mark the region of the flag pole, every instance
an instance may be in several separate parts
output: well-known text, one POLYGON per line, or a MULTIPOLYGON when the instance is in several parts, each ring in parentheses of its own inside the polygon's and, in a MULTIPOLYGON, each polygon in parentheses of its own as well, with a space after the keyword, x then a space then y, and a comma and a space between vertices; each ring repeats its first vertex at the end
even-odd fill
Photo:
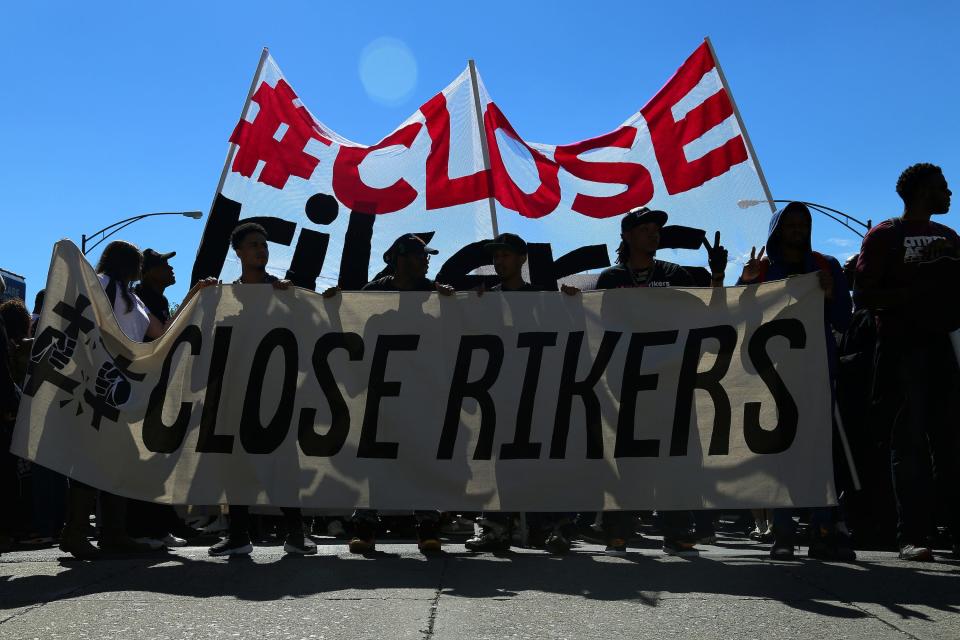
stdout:
MULTIPOLYGON (((715 65, 721 84, 726 90, 732 106, 734 114, 750 155, 757 170, 759 179, 766 195, 767 201, 772 201, 773 197, 756 153, 744 123, 731 89, 728 83, 710 38, 708 36, 704 39, 707 44, 715 65)), ((776 211, 774 204, 770 202, 771 214, 776 211)))
MULTIPOLYGON (((237 145, 232 142, 228 142, 228 151, 213 198, 204 227, 204 235, 206 231, 206 226, 210 224, 212 217, 213 210, 217 197, 221 192, 227 175, 237 149, 237 145)), ((252 79, 240 117, 241 121, 245 119, 249 111, 252 96, 254 92, 266 61, 269 55, 269 48, 263 47, 255 73, 252 79)))
MULTIPOLYGON (((490 162, 489 150, 484 123, 483 113, 479 95, 478 82, 478 77, 476 71, 475 61, 471 58, 468 62, 474 100, 474 106, 479 130, 483 163, 485 170, 489 173, 491 169, 490 162)), ((490 195, 488 198, 488 203, 490 212, 492 233, 494 237, 499 235, 495 201, 493 193, 492 179, 490 182, 490 195)))

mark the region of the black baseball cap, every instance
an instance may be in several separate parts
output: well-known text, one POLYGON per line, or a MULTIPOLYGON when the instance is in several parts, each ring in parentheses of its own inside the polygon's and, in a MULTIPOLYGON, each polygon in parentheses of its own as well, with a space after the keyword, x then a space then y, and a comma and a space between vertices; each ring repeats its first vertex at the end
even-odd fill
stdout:
POLYGON ((668 214, 661 210, 652 210, 646 207, 640 207, 630 210, 621 220, 621 232, 625 232, 641 224, 651 223, 655 223, 662 227, 665 225, 668 219, 668 214))
POLYGON ((430 255, 435 255, 439 253, 438 250, 428 246, 422 238, 414 234, 404 234, 395 240, 383 255, 384 262, 390 264, 395 256, 419 253, 424 253, 430 255))
POLYGON ((502 233, 492 240, 494 241, 485 244, 484 247, 487 251, 493 252, 499 250, 508 250, 523 255, 527 255, 527 243, 518 235, 511 233, 502 233))
POLYGON ((143 257, 142 272, 146 272, 155 267, 163 265, 171 258, 175 256, 177 252, 160 253, 150 248, 148 248, 143 251, 143 257))

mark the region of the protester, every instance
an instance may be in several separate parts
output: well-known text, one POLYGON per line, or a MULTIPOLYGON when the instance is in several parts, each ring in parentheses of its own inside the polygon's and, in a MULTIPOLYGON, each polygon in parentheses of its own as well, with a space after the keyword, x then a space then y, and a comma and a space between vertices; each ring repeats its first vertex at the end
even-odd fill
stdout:
MULTIPOLYGON (((9 366, 8 337, 4 321, 0 316, 0 513, 10 514, 14 510, 16 478, 16 459, 9 451, 21 393, 19 386, 15 383, 9 366)), ((0 552, 8 550, 12 544, 12 518, 6 517, 0 527, 0 552)), ((0 274, 0 296, 5 292, 6 283, 0 274)))
MULTIPOLYGON (((211 540, 200 531, 186 525, 171 505, 162 505, 143 501, 129 500, 127 510, 127 526, 131 536, 139 542, 149 545, 154 548, 186 546, 204 541, 209 544, 211 540)), ((137 297, 143 302, 150 314, 164 324, 170 321, 170 304, 164 294, 166 289, 176 283, 176 279, 173 267, 168 261, 176 255, 176 252, 160 253, 150 247, 143 251, 143 260, 140 281, 133 289, 137 297)), ((147 337, 145 341, 150 341, 154 338, 147 337)))
MULTIPOLYGON (((424 240, 415 234, 404 234, 396 239, 382 256, 387 266, 382 276, 364 285, 360 291, 435 291, 444 296, 451 296, 456 292, 453 288, 426 277, 429 266, 430 256, 439 254, 437 250, 428 246, 424 240)), ((353 533, 348 545, 350 552, 361 554, 375 551, 379 514, 376 510, 358 509, 351 515, 350 522, 353 533)), ((419 550, 425 553, 440 551, 439 528, 440 512, 419 509, 414 513, 419 550)), ((333 287, 323 292, 324 297, 332 297, 340 291, 339 287, 333 287)))
MULTIPOLYGON (((514 292, 518 291, 535 292, 549 290, 529 283, 523 279, 522 269, 527 260, 527 244, 521 237, 511 233, 503 233, 485 245, 485 249, 492 254, 493 266, 501 281, 489 290, 495 292, 514 292)), ((512 525, 515 514, 508 512, 488 512, 480 515, 476 522, 474 536, 464 543, 469 551, 503 551, 509 549, 512 543, 512 525)), ((551 554, 564 554, 571 549, 570 535, 571 519, 570 514, 550 513, 529 513, 527 520, 531 530, 531 538, 543 541, 543 545, 551 554)), ((560 288, 566 295, 575 295, 581 292, 577 288, 563 284, 560 288)), ((477 293, 482 296, 485 290, 480 287, 477 293)))
MULTIPOLYGON (((274 290, 281 291, 289 289, 291 285, 290 280, 282 280, 266 272, 269 257, 268 236, 264 227, 255 223, 243 223, 235 228, 231 236, 231 244, 241 264, 241 276, 233 283, 246 285, 261 284, 270 284, 274 290)), ((249 506, 239 505, 230 505, 230 526, 227 538, 209 548, 208 553, 212 556, 249 555, 253 549, 250 534, 249 506)), ((283 550, 288 554, 301 555, 317 554, 316 544, 305 534, 302 514, 300 508, 282 508, 287 534, 283 550)))
MULTIPOLYGON (((98 495, 97 489, 71 479, 68 490, 66 521, 61 538, 60 549, 80 559, 93 559, 99 557, 101 551, 118 552, 141 552, 153 550, 151 545, 138 542, 128 535, 126 528, 126 502, 124 498, 99 491, 101 521, 99 548, 92 545, 87 538, 89 516, 94 509, 98 495)), ((107 244, 96 267, 99 280, 113 308, 115 318, 120 328, 129 339, 139 343, 146 338, 157 338, 166 330, 165 324, 148 311, 143 303, 132 290, 131 283, 140 278, 143 256, 134 244, 118 240, 107 244)), ((187 301, 202 288, 216 283, 215 279, 205 279, 194 286, 188 294, 187 301)))
MULTIPOLYGON (((765 258, 763 246, 757 255, 755 246, 737 284, 753 284, 816 272, 825 296, 824 310, 828 364, 832 387, 835 381, 837 361, 836 344, 833 331, 841 333, 847 329, 851 314, 851 299, 844 272, 836 258, 814 251, 811 244, 812 216, 807 206, 798 202, 791 202, 774 214, 770 222, 765 258)), ((856 558, 842 517, 837 509, 816 509, 812 511, 811 537, 808 549, 808 556, 823 559, 850 561, 856 558)), ((770 557, 774 559, 792 559, 794 555, 796 532, 791 509, 774 509, 773 524, 774 541, 770 550, 770 557)))
MULTIPOLYGON (((667 222, 668 214, 663 211, 641 207, 630 210, 621 220, 621 242, 617 251, 617 263, 601 272, 596 285, 596 289, 608 289, 642 287, 692 287, 695 283, 687 271, 679 265, 654 258, 660 243, 660 231, 667 222)), ((689 534, 691 516, 690 512, 665 511, 659 513, 664 535, 663 552, 673 554, 695 552, 697 537, 708 539, 713 535, 712 528, 698 532, 697 536, 689 534)), ((616 556, 626 555, 628 541, 633 532, 636 514, 630 511, 604 512, 602 519, 607 543, 605 553, 616 556)), ((713 245, 704 239, 713 287, 723 286, 728 251, 720 244, 720 235, 717 231, 713 245)), ((702 517, 697 519, 705 528, 708 522, 702 517)))
POLYGON ((898 515, 897 536, 901 559, 913 561, 932 561, 933 553, 926 541, 932 517, 926 473, 931 461, 937 488, 941 494, 955 558, 960 554, 960 431, 956 427, 956 402, 959 392, 957 359, 948 334, 960 327, 960 312, 957 292, 960 239, 954 230, 930 219, 949 212, 951 192, 940 166, 922 162, 904 169, 895 188, 904 203, 903 215, 878 224, 865 236, 857 265, 856 296, 858 303, 874 311, 878 333, 874 393, 874 399, 881 407, 880 413, 894 416, 890 434, 892 475, 898 515))

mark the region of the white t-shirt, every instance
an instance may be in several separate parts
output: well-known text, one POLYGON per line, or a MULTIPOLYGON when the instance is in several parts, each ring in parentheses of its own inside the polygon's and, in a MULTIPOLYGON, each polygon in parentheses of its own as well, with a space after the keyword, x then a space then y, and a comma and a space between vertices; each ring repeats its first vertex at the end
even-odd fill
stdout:
MULTIPOLYGON (((114 313, 120 327, 127 337, 136 342, 143 342, 150 323, 149 312, 141 300, 133 291, 129 289, 129 295, 133 302, 132 308, 128 311, 126 301, 121 291, 122 286, 118 281, 115 300, 113 305, 114 313)), ((108 275, 99 274, 99 279, 106 292, 110 282, 108 275)))

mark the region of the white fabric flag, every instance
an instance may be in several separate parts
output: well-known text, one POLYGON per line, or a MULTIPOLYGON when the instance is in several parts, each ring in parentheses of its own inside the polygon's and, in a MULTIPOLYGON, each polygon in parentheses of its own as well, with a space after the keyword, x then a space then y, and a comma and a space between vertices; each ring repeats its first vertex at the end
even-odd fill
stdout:
MULTIPOLYGON (((531 243, 530 277, 536 283, 551 283, 577 273, 596 272, 610 264, 619 241, 621 215, 638 206, 664 209, 672 224, 708 232, 720 231, 735 264, 764 241, 769 212, 765 206, 741 210, 737 201, 768 199, 756 159, 752 156, 708 42, 703 43, 654 97, 614 131, 581 142, 559 145, 528 143, 514 130, 479 78, 468 69, 380 142, 369 147, 345 139, 315 117, 299 99, 273 58, 265 53, 241 119, 233 133, 222 179, 194 265, 193 279, 213 275, 232 281, 240 269, 229 247, 229 233, 239 221, 252 219, 265 224, 272 244, 271 270, 306 287, 357 289, 384 267, 382 255, 396 237, 406 233, 424 234, 440 253, 430 270, 460 288, 470 283, 465 278, 489 261, 481 247, 468 247, 501 232, 515 232, 531 243), (466 246, 459 259, 449 259, 466 246)), ((662 248, 660 258, 691 266, 704 265, 707 257, 694 236, 692 249, 662 248)))

